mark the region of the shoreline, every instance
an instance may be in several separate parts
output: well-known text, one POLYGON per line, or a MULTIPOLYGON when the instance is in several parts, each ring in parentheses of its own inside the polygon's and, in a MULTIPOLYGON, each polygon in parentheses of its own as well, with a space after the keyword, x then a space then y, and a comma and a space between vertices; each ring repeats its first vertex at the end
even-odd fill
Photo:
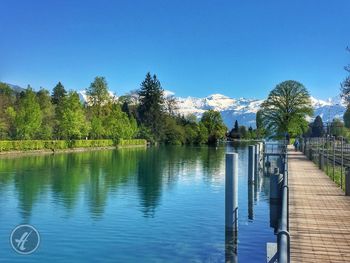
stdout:
POLYGON ((145 148, 148 146, 146 145, 127 145, 121 146, 120 145, 116 146, 94 147, 81 147, 75 148, 59 149, 53 150, 55 151, 48 149, 32 150, 28 150, 6 151, 0 151, 0 159, 7 157, 20 157, 34 155, 43 155, 67 153, 75 153, 92 151, 111 150, 121 149, 128 148, 145 148))

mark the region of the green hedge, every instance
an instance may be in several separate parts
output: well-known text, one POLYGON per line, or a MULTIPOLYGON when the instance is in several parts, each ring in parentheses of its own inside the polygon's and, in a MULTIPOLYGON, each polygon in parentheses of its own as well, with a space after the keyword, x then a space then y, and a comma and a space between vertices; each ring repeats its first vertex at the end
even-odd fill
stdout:
POLYGON ((75 140, 70 142, 70 148, 79 148, 96 147, 108 147, 113 146, 116 144, 112 141, 114 140, 75 140))
POLYGON ((144 139, 121 139, 118 144, 119 146, 123 146, 140 145, 146 145, 147 143, 148 142, 144 139))
MULTIPOLYGON (((113 140, 74 140, 70 141, 62 140, 14 140, 12 141, 0 141, 0 152, 9 151, 18 151, 39 150, 43 150, 48 149, 52 150, 57 149, 82 148, 97 147, 109 147, 117 145, 113 140)), ((120 146, 145 145, 147 144, 147 141, 143 139, 131 139, 125 140, 121 139, 118 144, 120 146)))

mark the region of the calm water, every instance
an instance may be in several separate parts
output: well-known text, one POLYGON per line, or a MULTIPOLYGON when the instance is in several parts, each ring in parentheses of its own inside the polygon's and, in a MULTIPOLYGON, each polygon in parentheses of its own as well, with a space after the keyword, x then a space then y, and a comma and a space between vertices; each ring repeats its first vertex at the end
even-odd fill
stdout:
POLYGON ((268 194, 268 178, 262 178, 256 188, 249 188, 247 182, 247 147, 224 148, 188 147, 159 147, 161 148, 113 150, 0 159, 0 262, 7 262, 155 262, 225 262, 224 203, 224 163, 225 151, 232 150, 239 153, 239 217, 238 262, 265 262, 266 250, 266 242, 274 242, 276 239, 270 226, 268 194), (37 251, 30 255, 20 255, 13 251, 9 243, 9 237, 13 228, 22 223, 33 224, 41 234, 41 244, 37 251))

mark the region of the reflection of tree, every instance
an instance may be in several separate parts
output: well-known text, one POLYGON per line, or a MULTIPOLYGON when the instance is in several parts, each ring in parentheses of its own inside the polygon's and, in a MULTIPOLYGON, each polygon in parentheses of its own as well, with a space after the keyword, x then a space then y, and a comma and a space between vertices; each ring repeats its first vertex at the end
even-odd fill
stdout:
POLYGON ((51 162, 51 185, 52 193, 55 199, 56 200, 62 202, 65 207, 69 210, 72 210, 78 197, 79 189, 82 183, 86 178, 87 168, 82 165, 85 157, 80 154, 60 154, 52 157, 51 162))
POLYGON ((163 160, 167 157, 164 151, 160 150, 156 148, 148 149, 147 154, 141 157, 139 161, 137 180, 139 193, 140 193, 140 200, 145 217, 153 217, 155 213, 155 209, 159 202, 161 192, 162 184, 162 170, 163 160))
POLYGON ((0 191, 14 182, 16 194, 18 195, 18 201, 24 220, 29 218, 35 202, 45 202, 46 198, 53 198, 53 204, 62 205, 69 213, 74 209, 79 198, 84 197, 93 218, 100 218, 104 213, 109 195, 113 192, 117 192, 120 185, 128 183, 135 174, 141 207, 145 216, 154 216, 156 208, 159 205, 163 181, 169 188, 184 177, 197 176, 210 183, 214 177, 219 176, 224 158, 225 147, 216 148, 198 147, 167 146, 147 149, 143 148, 123 149, 112 151, 98 151, 38 156, 31 156, 2 160, 0 164, 0 191))
POLYGON ((44 195, 47 189, 45 186, 49 184, 49 178, 47 175, 49 165, 49 160, 48 156, 41 157, 35 156, 30 156, 17 159, 10 159, 6 160, 7 165, 8 165, 7 169, 11 169, 11 172, 14 172, 14 182, 15 188, 18 194, 18 201, 20 209, 20 213, 22 214, 23 222, 28 222, 31 215, 32 210, 35 201, 39 199, 39 195, 44 195))
POLYGON ((119 184, 127 182, 131 174, 135 174, 137 167, 137 162, 140 156, 141 156, 145 153, 145 149, 139 148, 137 149, 122 149, 114 151, 95 152, 91 152, 91 157, 89 163, 89 178, 87 186, 86 184, 87 196, 91 213, 94 218, 98 218, 103 215, 108 195, 112 189, 116 191, 119 184))

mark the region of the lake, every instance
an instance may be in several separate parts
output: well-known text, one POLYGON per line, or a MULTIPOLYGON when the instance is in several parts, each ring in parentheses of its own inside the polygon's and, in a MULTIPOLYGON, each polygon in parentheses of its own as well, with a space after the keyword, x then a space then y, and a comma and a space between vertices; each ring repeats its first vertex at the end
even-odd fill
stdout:
POLYGON ((0 158, 0 261, 7 262, 160 262, 225 262, 225 200, 225 151, 233 151, 239 153, 239 191, 238 262, 266 262, 266 242, 275 242, 276 238, 270 225, 269 190, 269 179, 262 176, 255 187, 248 187, 247 176, 248 147, 236 145, 215 147, 192 147, 170 146, 147 148, 108 150, 74 153, 62 153, 53 155, 27 156, 13 158, 5 157, 0 158), (9 241, 11 232, 18 224, 31 224, 39 231, 41 238, 40 246, 32 255, 18 255, 12 248, 9 241))

